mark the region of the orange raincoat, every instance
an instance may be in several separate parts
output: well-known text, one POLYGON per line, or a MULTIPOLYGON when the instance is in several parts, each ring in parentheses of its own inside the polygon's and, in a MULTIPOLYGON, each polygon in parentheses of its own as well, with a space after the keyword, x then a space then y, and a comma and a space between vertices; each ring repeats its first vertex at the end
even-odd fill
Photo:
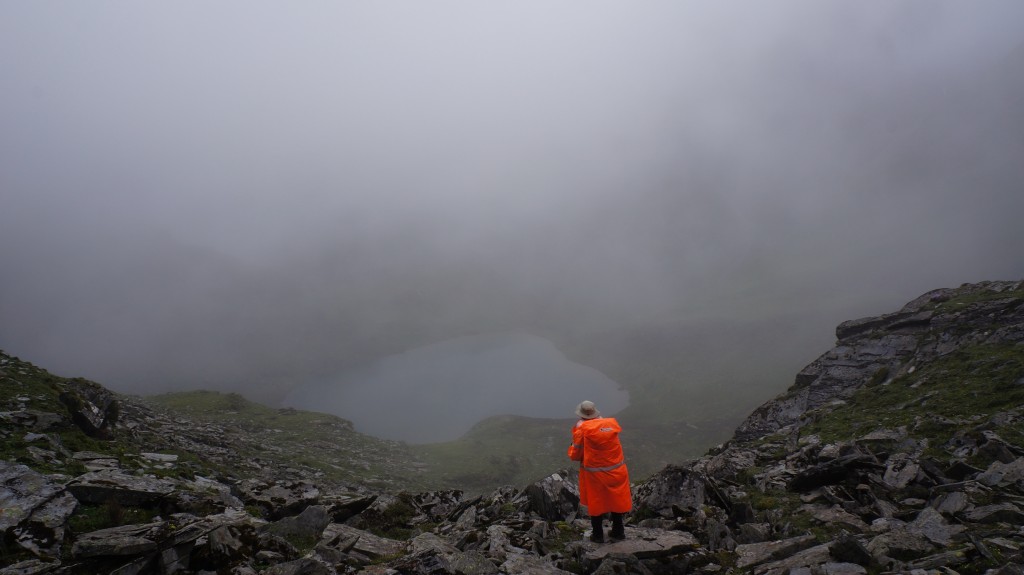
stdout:
POLYGON ((622 513, 630 511, 632 507, 629 477, 618 435, 622 431, 615 418, 596 418, 578 421, 573 429, 573 441, 568 450, 569 459, 581 462, 579 482, 580 503, 586 506, 588 514, 593 517, 609 512, 622 513))

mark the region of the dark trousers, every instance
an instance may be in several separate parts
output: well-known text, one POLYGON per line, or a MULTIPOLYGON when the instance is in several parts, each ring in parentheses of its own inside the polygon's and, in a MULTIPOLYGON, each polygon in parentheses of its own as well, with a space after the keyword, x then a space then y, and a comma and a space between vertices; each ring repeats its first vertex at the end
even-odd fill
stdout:
MULTIPOLYGON (((623 521, 624 513, 616 513, 610 513, 612 522, 612 531, 615 533, 622 533, 624 528, 623 525, 623 521)), ((604 516, 591 516, 592 528, 594 533, 603 533, 602 521, 604 516)))

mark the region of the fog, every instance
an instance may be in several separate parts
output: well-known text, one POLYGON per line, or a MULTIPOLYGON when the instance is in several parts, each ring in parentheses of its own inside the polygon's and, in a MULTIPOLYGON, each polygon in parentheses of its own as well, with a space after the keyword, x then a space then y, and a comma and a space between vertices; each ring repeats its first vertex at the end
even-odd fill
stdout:
POLYGON ((1024 35, 1024 2, 806 2, 433 2, 1 3, 0 21, 0 348, 66 376, 86 376, 123 392, 143 394, 198 388, 229 390, 276 402, 290 389, 420 346, 472 334, 524 332, 559 340, 667 321, 764 320, 800 313, 811 343, 806 362, 831 343, 833 326, 846 319, 891 311, 927 290, 975 281, 1024 277, 1024 35))

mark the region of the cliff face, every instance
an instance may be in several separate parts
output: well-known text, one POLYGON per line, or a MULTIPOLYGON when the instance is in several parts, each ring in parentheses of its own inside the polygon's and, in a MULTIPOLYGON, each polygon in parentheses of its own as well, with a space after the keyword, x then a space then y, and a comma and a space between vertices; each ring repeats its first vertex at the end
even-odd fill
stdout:
POLYGON ((162 412, 88 382, 61 378, 0 353, 0 446, 4 457, 0 464, 0 575, 58 573, 484 574, 489 573, 755 573, 759 574, 876 573, 1008 574, 1024 572, 1024 336, 1024 282, 989 282, 929 292, 895 313, 843 323, 837 328, 838 345, 799 372, 791 390, 754 411, 726 444, 693 461, 672 465, 633 487, 635 510, 627 520, 627 540, 598 546, 586 539, 590 523, 580 511, 575 471, 561 470, 523 489, 506 486, 480 497, 453 491, 417 493, 387 491, 402 476, 417 469, 399 444, 367 443, 343 421, 330 418, 300 419, 290 411, 259 410, 238 397, 213 394, 202 402, 207 409, 245 413, 244 428, 162 412), (308 463, 310 457, 328 461, 337 474, 329 474, 308 463))
POLYGON ((799 425, 808 414, 833 402, 847 399, 864 386, 888 383, 958 351, 1015 346, 1024 341, 1024 282, 988 282, 952 289, 940 289, 929 292, 906 304, 899 312, 844 322, 836 328, 837 345, 799 372, 791 389, 785 394, 761 406, 736 430, 735 438, 740 441, 759 437, 788 426, 799 425))

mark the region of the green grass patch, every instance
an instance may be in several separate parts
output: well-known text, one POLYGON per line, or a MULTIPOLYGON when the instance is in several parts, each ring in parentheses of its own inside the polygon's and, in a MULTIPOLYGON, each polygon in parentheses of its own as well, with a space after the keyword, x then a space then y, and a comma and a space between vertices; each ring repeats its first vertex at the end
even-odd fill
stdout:
POLYGON ((963 309, 973 304, 984 303, 1006 299, 1024 300, 1024 284, 1023 284, 1015 290, 1004 291, 1000 292, 986 289, 979 289, 961 293, 943 302, 940 302, 930 306, 926 306, 926 309, 930 308, 940 312, 949 312, 963 309))
POLYGON ((410 473, 418 459, 414 450, 404 443, 380 439, 355 432, 350 422, 332 415, 287 408, 277 409, 249 401, 239 394, 207 391, 192 391, 155 396, 143 399, 152 406, 205 423, 223 427, 225 434, 233 434, 231 441, 240 457, 258 457, 264 460, 273 460, 275 464, 307 471, 320 482, 358 483, 396 489, 428 489, 428 485, 417 473, 410 473))
POLYGON ((32 457, 29 447, 53 451, 61 459, 61 452, 89 451, 108 455, 120 459, 129 454, 138 453, 139 448, 127 439, 103 440, 88 436, 71 421, 66 407, 59 398, 65 384, 70 380, 54 375, 27 362, 0 352, 0 411, 17 412, 24 410, 44 414, 40 417, 57 416, 57 420, 45 429, 17 426, 5 426, 0 435, 0 458, 28 465, 37 471, 45 473, 62 472, 81 473, 86 470, 81 464, 71 461, 55 464, 39 461, 32 457), (29 432, 46 435, 47 439, 24 440, 29 432))
MULTIPOLYGON (((1024 406, 1024 386, 1017 383, 1024 375, 1024 346, 1002 345, 979 345, 959 350, 925 365, 913 373, 900 376, 886 385, 861 388, 843 405, 817 419, 805 428, 806 434, 819 434, 824 442, 847 440, 877 429, 905 426, 915 437, 928 439, 932 449, 941 446, 959 432, 967 432, 992 415, 1024 406)), ((1024 434, 1020 420, 1002 425, 996 431, 1005 438, 1019 440, 1024 434)))

